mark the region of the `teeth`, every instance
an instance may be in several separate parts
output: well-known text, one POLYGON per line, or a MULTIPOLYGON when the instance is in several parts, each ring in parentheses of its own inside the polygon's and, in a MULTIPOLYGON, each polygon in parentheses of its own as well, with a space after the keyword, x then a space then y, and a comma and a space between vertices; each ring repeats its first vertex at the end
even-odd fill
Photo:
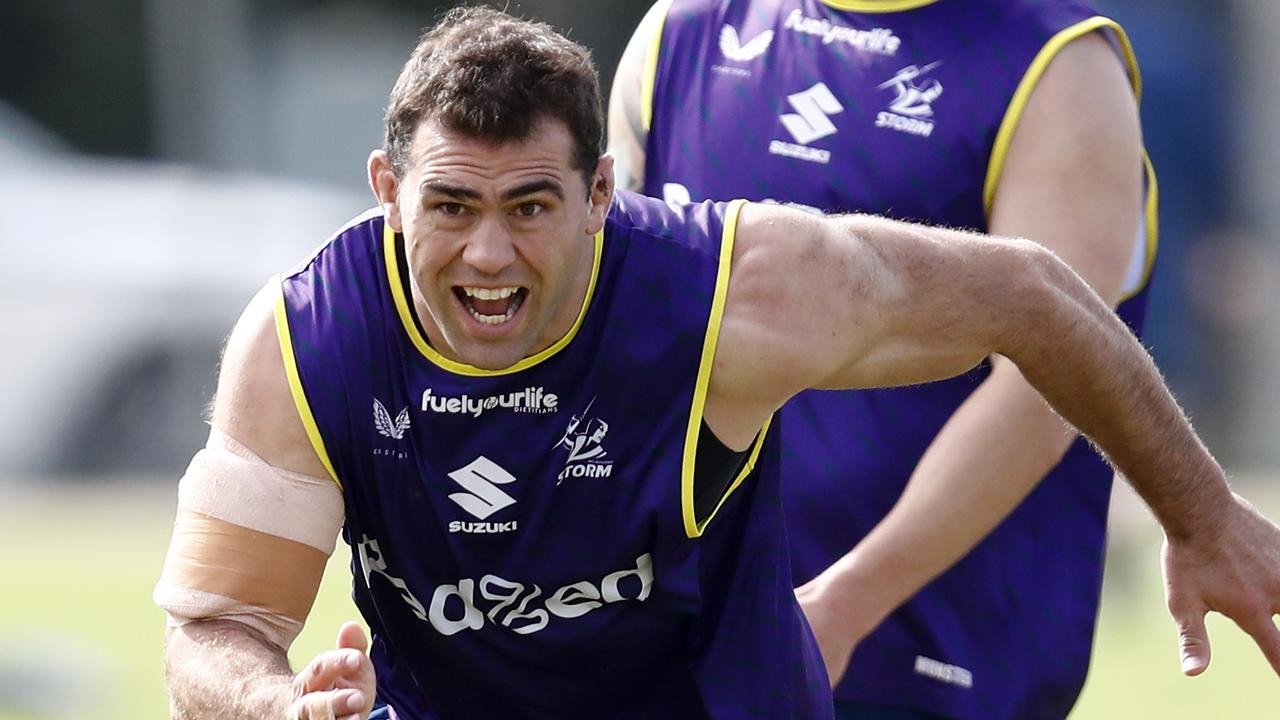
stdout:
POLYGON ((511 319, 523 303, 523 295, 512 295, 519 289, 515 287, 493 289, 463 287, 464 292, 470 297, 485 300, 493 300, 511 298, 505 313, 497 315, 489 315, 480 313, 473 307, 468 304, 464 304, 468 312, 478 321, 483 324, 494 325, 503 323, 511 319))
POLYGON ((516 303, 513 303, 503 315, 487 315, 479 313, 472 307, 467 309, 474 318, 483 324, 494 325, 500 324, 510 319, 514 314, 517 308, 516 303))
POLYGON ((468 296, 483 300, 498 300, 505 299, 509 297, 518 290, 518 287, 488 288, 472 287, 464 287, 463 290, 468 296))

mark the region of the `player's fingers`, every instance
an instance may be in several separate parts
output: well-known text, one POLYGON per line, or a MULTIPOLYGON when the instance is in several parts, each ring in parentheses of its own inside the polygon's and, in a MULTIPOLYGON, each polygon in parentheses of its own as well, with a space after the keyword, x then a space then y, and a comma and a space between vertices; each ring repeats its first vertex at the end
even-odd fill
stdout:
POLYGON ((366 652, 368 644, 367 638, 363 629, 359 623, 352 621, 346 621, 340 628, 337 636, 336 645, 337 648, 353 649, 362 653, 366 652))
POLYGON ((1186 676, 1196 676, 1203 672, 1209 664, 1211 652, 1209 640, 1204 620, 1206 611, 1198 609, 1181 611, 1173 610, 1175 620, 1178 626, 1181 669, 1186 676))
POLYGON ((366 698, 363 691, 348 689, 309 693, 298 699, 292 707, 292 720, 336 720, 340 717, 354 716, 358 718, 366 709, 366 698))
POLYGON ((1253 638, 1275 672, 1280 676, 1280 630, 1275 625, 1271 615, 1264 615, 1245 622, 1237 622, 1241 628, 1253 638))
POLYGON ((369 662, 368 658, 362 651, 346 648, 321 653, 310 662, 294 678, 295 690, 298 696, 313 692, 329 690, 341 679, 352 679, 359 675, 369 662))
POLYGON ((304 696, 294 703, 292 720, 336 720, 332 700, 329 693, 312 693, 304 696))

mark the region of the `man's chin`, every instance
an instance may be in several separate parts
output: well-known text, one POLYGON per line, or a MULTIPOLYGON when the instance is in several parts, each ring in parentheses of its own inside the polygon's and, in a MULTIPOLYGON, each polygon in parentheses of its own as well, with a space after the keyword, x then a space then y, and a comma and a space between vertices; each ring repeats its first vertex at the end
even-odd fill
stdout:
POLYGON ((445 328, 445 347, 437 349, 450 360, 485 370, 493 371, 506 369, 519 362, 531 353, 533 343, 527 339, 528 331, 521 312, 505 323, 493 325, 482 323, 460 313, 459 317, 445 328))
POLYGON ((524 359, 528 354, 527 344, 513 341, 497 342, 468 341, 455 345, 455 353, 459 362, 484 370, 497 371, 509 368, 524 359))
POLYGON ((496 357, 486 353, 485 356, 474 359, 466 362, 476 368, 489 371, 499 371, 507 369, 517 364, 520 360, 525 359, 523 355, 516 356, 504 355, 496 357))

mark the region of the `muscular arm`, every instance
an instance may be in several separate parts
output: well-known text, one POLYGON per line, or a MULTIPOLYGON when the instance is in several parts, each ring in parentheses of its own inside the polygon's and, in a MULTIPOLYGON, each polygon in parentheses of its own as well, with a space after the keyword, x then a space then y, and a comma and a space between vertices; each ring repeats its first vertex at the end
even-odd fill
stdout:
MULTIPOLYGON (((1057 411, 1093 437, 1140 486, 1162 487, 1170 477, 1218 470, 1186 423, 1142 347, 1108 307, 1073 271, 1042 247, 1028 241, 1000 239, 861 216, 821 219, 783 208, 750 204, 742 211, 720 342, 712 375, 707 420, 727 444, 741 447, 770 412, 800 389, 892 386, 956 376, 994 352, 1010 358, 1057 411), (1161 447, 1186 447, 1181 466, 1173 467, 1161 447)), ((1154 509, 1178 533, 1180 512, 1165 512, 1163 503, 1154 509)))
POLYGON ((267 287, 253 298, 235 327, 224 351, 212 415, 213 426, 236 438, 273 467, 316 477, 327 477, 328 473, 311 445, 294 404, 286 376, 274 318, 275 288, 267 287))
POLYGON ((1079 276, 1042 246, 1026 241, 1000 239, 861 216, 818 218, 781 207, 749 205, 742 210, 733 251, 733 266, 705 412, 706 422, 727 446, 744 448, 768 416, 801 389, 891 386, 955 376, 993 353, 1008 357, 1057 412, 1096 442, 1148 503, 1165 530, 1169 605, 1183 634, 1184 670, 1194 675, 1209 661, 1203 619, 1206 610, 1221 610, 1251 634, 1280 674, 1280 635, 1269 616, 1280 604, 1280 529, 1230 492, 1224 474, 1189 425, 1145 351, 1108 306, 1079 276))
MULTIPOLYGON (((372 670, 363 654, 363 632, 353 622, 339 634, 339 650, 323 654, 296 676, 290 668, 281 640, 270 638, 234 616, 224 613, 171 625, 166 632, 165 664, 172 709, 176 718, 309 718, 330 702, 337 716, 363 711, 372 703, 372 670), (368 689, 357 696, 350 689, 340 693, 315 693, 318 689, 356 688, 358 684, 337 679, 368 673, 368 689)), ((319 480, 329 477, 306 436, 289 391, 273 318, 274 289, 262 291, 248 306, 232 334, 224 354, 212 419, 214 429, 237 441, 274 471, 296 479, 319 480)), ((256 596, 274 598, 314 598, 324 565, 312 563, 309 571, 280 572, 269 590, 257 590, 256 596)), ((307 546, 225 522, 221 537, 240 537, 273 543, 270 551, 309 553, 307 546)), ((261 561, 234 553, 230 556, 200 557, 187 564, 203 568, 201 578, 213 572, 250 575, 244 567, 232 568, 232 563, 261 561)), ((231 469, 217 479, 217 494, 202 489, 202 497, 216 499, 232 492, 246 501, 250 488, 237 487, 237 480, 246 477, 231 469)), ((320 487, 323 504, 341 503, 336 487, 324 479, 320 487)), ((317 508, 288 508, 289 517, 298 519, 317 508)), ((215 586, 236 588, 225 592, 234 599, 239 586, 214 579, 215 586)), ((306 611, 300 609, 292 620, 300 626, 306 611)), ((318 532, 336 537, 337 526, 318 532)), ((184 563, 170 548, 175 567, 184 563)), ((201 482, 189 472, 183 482, 201 482)), ((282 555, 279 562, 300 566, 282 555)), ((261 603, 296 607, 298 603, 261 603)), ((282 490, 286 497, 301 497, 282 490)), ((306 494, 317 499, 314 489, 306 494)))
MULTIPOLYGON (((827 620, 833 624, 856 623, 830 632, 852 642, 923 585, 960 558, 1010 513, 1060 459, 1077 434, 1055 414, 1006 358, 994 357, 991 375, 956 411, 921 458, 896 508, 845 558, 804 591, 830 592, 839 612, 827 620), (867 576, 889 578, 888 582, 866 583, 867 576)), ((1051 63, 1034 92, 1011 143, 992 209, 990 225, 994 234, 1032 238, 1066 262, 1109 304, 1117 304, 1136 241, 1142 208, 1141 139, 1136 107, 1125 71, 1108 42, 1095 33, 1072 43, 1051 63)))
POLYGON ((642 104, 647 99, 643 97, 642 80, 647 59, 656 33, 660 31, 661 23, 669 2, 657 2, 649 10, 638 26, 625 49, 614 77, 608 108, 608 151, 615 159, 614 169, 618 187, 637 192, 644 188, 645 152, 648 129, 644 126, 642 104))
POLYGON ((240 623, 214 620, 168 629, 166 637, 166 678, 168 683, 173 717, 184 720, 188 718, 219 718, 284 717, 291 701, 290 690, 293 675, 284 652, 240 623))

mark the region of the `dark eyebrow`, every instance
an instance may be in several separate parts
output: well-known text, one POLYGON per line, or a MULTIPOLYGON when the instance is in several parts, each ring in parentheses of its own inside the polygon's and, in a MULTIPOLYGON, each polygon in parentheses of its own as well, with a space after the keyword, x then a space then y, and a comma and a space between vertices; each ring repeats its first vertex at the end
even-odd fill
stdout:
POLYGON ((503 202, 508 202, 514 199, 546 191, 552 193, 559 199, 563 201, 565 197, 563 189, 560 183, 545 179, 541 179, 528 182, 513 188, 503 193, 501 197, 503 202))
POLYGON ((457 200, 475 200, 479 198, 479 193, 473 190, 461 187, 449 185, 441 182, 429 180, 420 185, 420 190, 423 195, 430 193, 442 194, 457 200))

